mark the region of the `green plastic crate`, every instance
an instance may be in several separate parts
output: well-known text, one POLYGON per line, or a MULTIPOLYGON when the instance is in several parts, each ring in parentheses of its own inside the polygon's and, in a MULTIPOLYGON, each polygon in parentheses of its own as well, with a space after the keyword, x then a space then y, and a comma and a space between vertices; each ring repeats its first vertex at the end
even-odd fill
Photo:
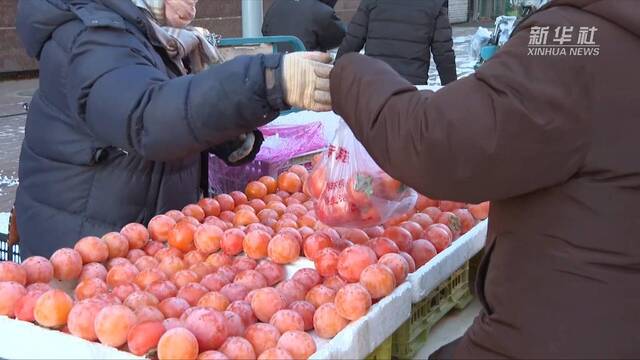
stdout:
POLYGON ((393 335, 387 338, 383 343, 379 345, 377 349, 372 352, 369 356, 367 356, 365 360, 390 360, 392 357, 392 343, 393 335))
POLYGON ((392 347, 392 357, 396 359, 412 359, 417 352, 424 346, 434 325, 453 309, 463 309, 470 303, 473 297, 470 291, 469 284, 469 262, 466 262, 461 268, 457 270, 446 280, 419 302, 412 305, 411 317, 393 334, 392 347))

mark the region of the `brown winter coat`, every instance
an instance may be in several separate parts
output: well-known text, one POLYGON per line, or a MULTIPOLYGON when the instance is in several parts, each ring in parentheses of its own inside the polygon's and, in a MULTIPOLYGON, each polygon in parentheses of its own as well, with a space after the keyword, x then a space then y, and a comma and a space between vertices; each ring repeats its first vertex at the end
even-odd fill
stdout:
POLYGON ((420 92, 380 61, 353 54, 343 56, 331 75, 331 90, 335 111, 346 119, 355 134, 379 164, 392 175, 431 197, 470 202, 492 200, 487 252, 480 268, 479 295, 484 309, 454 350, 455 358, 640 358, 640 167, 640 0, 558 0, 523 23, 510 41, 475 74, 455 82, 437 92, 420 92), (599 56, 528 56, 531 26, 550 26, 547 44, 553 44, 555 26, 574 26, 574 45, 581 26, 597 27, 594 40, 600 45, 599 56))

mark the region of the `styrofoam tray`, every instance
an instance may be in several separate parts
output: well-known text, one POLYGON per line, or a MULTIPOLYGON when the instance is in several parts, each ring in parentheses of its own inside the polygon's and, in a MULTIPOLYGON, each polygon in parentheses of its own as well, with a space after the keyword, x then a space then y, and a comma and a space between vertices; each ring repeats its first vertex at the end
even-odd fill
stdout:
POLYGON ((488 219, 479 223, 467 233, 452 243, 452 245, 440 253, 415 272, 408 276, 408 280, 411 285, 411 292, 412 302, 415 303, 423 299, 433 290, 466 262, 483 248, 486 240, 488 224, 488 219))

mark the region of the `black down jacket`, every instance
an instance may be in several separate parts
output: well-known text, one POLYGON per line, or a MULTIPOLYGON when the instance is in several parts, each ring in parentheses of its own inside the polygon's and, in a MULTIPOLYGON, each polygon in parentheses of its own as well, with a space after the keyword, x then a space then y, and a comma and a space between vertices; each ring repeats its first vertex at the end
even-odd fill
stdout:
POLYGON ((451 27, 448 17, 448 1, 442 0, 362 0, 359 7, 350 24, 346 35, 337 54, 337 59, 347 53, 361 51, 364 46, 367 55, 384 61, 409 81, 417 85, 427 83, 430 60, 430 54, 432 52, 442 84, 447 84, 457 79, 451 27))
POLYGON ((18 7, 18 32, 28 53, 39 60, 40 88, 33 98, 28 116, 19 167, 20 183, 16 198, 17 223, 21 238, 21 256, 39 255, 47 256, 60 247, 71 246, 82 236, 103 234, 120 228, 131 221, 146 223, 155 214, 182 207, 198 200, 200 193, 201 162, 203 152, 275 119, 282 107, 282 93, 265 88, 265 68, 279 69, 281 55, 241 57, 194 75, 176 77, 177 72, 168 67, 167 56, 150 30, 150 24, 142 12, 128 0, 20 0, 18 7))
MULTIPOLYGON (((337 16, 333 7, 337 0, 275 0, 267 12, 263 21, 262 32, 264 36, 291 35, 298 37, 304 44, 307 50, 318 51, 326 51, 338 47, 345 36, 345 27, 343 23, 337 16)), ((291 47, 286 45, 279 45, 279 50, 283 52, 292 51, 291 47)))

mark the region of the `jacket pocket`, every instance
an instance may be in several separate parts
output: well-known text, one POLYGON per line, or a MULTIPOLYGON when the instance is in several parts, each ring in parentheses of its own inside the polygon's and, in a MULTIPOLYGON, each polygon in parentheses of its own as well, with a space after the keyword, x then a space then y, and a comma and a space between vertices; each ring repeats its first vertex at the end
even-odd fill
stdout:
POLYGON ((493 311, 488 303, 486 299, 485 292, 485 286, 487 273, 490 265, 491 259, 492 254, 495 247, 496 241, 496 237, 493 237, 487 244, 489 245, 485 250, 485 252, 479 265, 478 270, 476 277, 475 288, 478 298, 486 312, 490 315, 494 312, 493 311))

